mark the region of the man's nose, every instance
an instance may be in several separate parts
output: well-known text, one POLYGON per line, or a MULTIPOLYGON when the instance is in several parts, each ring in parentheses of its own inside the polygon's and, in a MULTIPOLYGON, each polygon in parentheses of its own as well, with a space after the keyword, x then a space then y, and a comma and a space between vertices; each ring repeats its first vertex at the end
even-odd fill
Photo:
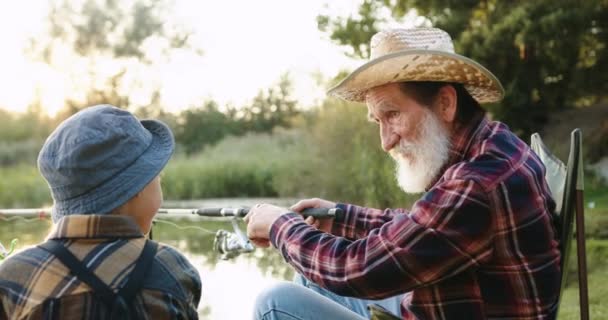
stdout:
POLYGON ((396 145, 399 140, 399 136, 396 133, 392 132, 388 126, 382 126, 381 131, 381 141, 383 150, 386 152, 390 151, 396 145))

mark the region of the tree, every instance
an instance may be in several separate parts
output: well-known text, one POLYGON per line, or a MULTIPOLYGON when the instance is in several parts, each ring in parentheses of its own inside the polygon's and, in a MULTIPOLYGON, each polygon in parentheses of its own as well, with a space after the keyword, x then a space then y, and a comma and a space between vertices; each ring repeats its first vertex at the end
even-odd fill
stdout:
POLYGON ((0 128, 0 167, 14 165, 24 163, 35 164, 38 153, 44 141, 55 125, 47 116, 40 112, 40 104, 34 103, 23 113, 16 114, 0 109, 0 117, 3 121, 3 125, 0 128))
POLYGON ((284 74, 280 79, 277 85, 266 90, 260 90, 258 94, 253 100, 251 105, 243 107, 236 115, 241 123, 244 131, 265 132, 271 132, 276 126, 289 127, 290 121, 298 112, 296 109, 297 101, 291 97, 291 82, 288 75, 284 74))
POLYGON ((404 17, 411 10, 428 19, 427 23, 445 30, 454 38, 457 53, 473 58, 489 68, 502 82, 506 91, 506 98, 501 103, 488 106, 496 117, 506 122, 521 136, 527 136, 545 123, 549 114, 570 107, 589 106, 604 98, 608 89, 608 1, 598 1, 541 0, 535 1, 477 0, 450 1, 390 0, 376 1, 366 0, 360 5, 359 16, 346 18, 340 17, 318 16, 319 30, 330 33, 332 39, 342 45, 354 48, 354 52, 361 58, 367 58, 369 40, 384 20, 380 14, 382 9, 389 9, 395 19, 404 17))
POLYGON ((73 79, 75 95, 68 98, 62 117, 68 116, 84 106, 102 103, 109 103, 122 107, 134 107, 133 91, 137 90, 148 98, 140 98, 139 107, 154 104, 159 91, 151 80, 141 75, 141 71, 169 55, 172 50, 180 48, 199 52, 190 41, 190 32, 177 22, 170 20, 172 9, 170 0, 131 0, 127 1, 107 0, 55 0, 50 3, 47 33, 32 39, 29 51, 33 57, 68 72, 73 79), (150 88, 144 91, 143 87, 150 88))
POLYGON ((185 152, 189 154, 200 151, 207 145, 212 145, 216 143, 227 135, 233 133, 234 121, 225 114, 220 111, 216 102, 212 101, 207 101, 202 108, 194 108, 183 111, 180 115, 180 121, 179 125, 176 129, 175 137, 177 142, 184 147, 185 152))
POLYGON ((283 75, 275 86, 260 91, 250 104, 239 108, 229 107, 222 112, 216 102, 211 100, 204 102, 203 107, 189 109, 180 113, 179 120, 176 126, 176 141, 185 148, 186 153, 190 154, 200 151, 207 146, 213 145, 228 135, 242 135, 249 132, 264 133, 271 133, 275 127, 290 127, 290 121, 299 113, 296 109, 297 102, 291 98, 291 82, 288 75, 283 75))

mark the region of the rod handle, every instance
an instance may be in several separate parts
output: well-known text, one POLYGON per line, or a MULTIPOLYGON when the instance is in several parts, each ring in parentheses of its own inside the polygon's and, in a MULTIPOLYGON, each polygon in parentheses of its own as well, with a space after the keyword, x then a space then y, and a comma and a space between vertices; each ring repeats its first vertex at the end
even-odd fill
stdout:
POLYGON ((335 218, 340 221, 344 219, 344 211, 340 208, 307 208, 302 210, 301 214, 306 217, 311 216, 315 217, 317 219, 335 218))

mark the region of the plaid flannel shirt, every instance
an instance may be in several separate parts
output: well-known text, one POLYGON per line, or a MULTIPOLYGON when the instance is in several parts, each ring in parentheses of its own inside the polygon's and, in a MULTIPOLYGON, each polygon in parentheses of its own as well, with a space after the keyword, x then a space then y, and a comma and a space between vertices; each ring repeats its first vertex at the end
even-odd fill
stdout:
POLYGON ((292 213, 283 215, 272 225, 270 238, 273 244, 296 270, 310 280, 340 295, 378 299, 406 292, 401 308, 404 319, 555 319, 560 282, 559 253, 550 215, 555 206, 544 178, 544 168, 538 157, 503 124, 481 117, 470 126, 459 131, 451 140, 450 159, 439 177, 410 210, 400 209, 379 210, 339 203, 346 213, 344 220, 334 222, 332 234, 322 232, 306 224, 299 215, 292 213))
MULTIPOLYGON (((93 294, 90 287, 80 281, 57 259, 41 248, 33 247, 12 256, 0 265, 0 319, 108 319, 109 311, 100 299, 93 294)), ((55 225, 48 238, 63 240, 65 246, 103 281, 117 291, 127 281, 137 259, 142 251, 146 240, 134 220, 126 216, 106 215, 73 215, 64 217, 55 225)), ((201 282, 197 270, 174 248, 159 243, 158 250, 144 280, 143 290, 138 293, 130 304, 131 309, 135 311, 138 319, 198 319, 197 308, 201 293, 201 282)))

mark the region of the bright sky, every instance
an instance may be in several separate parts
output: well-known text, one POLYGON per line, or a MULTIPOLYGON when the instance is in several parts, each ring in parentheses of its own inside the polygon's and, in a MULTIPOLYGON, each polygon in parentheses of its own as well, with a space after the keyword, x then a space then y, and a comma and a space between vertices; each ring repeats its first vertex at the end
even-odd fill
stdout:
MULTIPOLYGON (((161 87, 163 105, 172 110, 177 110, 198 104, 205 98, 212 98, 222 104, 242 105, 255 96, 259 90, 276 83, 282 73, 288 72, 294 83, 295 97, 305 106, 324 96, 324 89, 316 84, 315 74, 322 73, 327 79, 343 68, 353 68, 359 63, 348 58, 342 53, 342 49, 330 43, 325 35, 317 31, 316 16, 324 10, 327 0, 263 0, 259 1, 237 0, 218 0, 214 1, 176 1, 176 19, 194 30, 194 41, 203 51, 202 57, 182 51, 165 63, 155 65, 147 71, 146 81, 161 87)), ((2 44, 0 55, 0 108, 22 112, 35 97, 40 97, 48 113, 53 114, 62 107, 64 99, 82 94, 72 79, 78 66, 68 61, 59 66, 51 66, 30 61, 23 51, 30 39, 41 32, 47 12, 47 0, 31 0, 27 1, 3 1, 0 5, 0 37, 2 44)), ((357 11, 359 0, 347 1, 332 1, 329 10, 333 13, 343 15, 357 11)))

